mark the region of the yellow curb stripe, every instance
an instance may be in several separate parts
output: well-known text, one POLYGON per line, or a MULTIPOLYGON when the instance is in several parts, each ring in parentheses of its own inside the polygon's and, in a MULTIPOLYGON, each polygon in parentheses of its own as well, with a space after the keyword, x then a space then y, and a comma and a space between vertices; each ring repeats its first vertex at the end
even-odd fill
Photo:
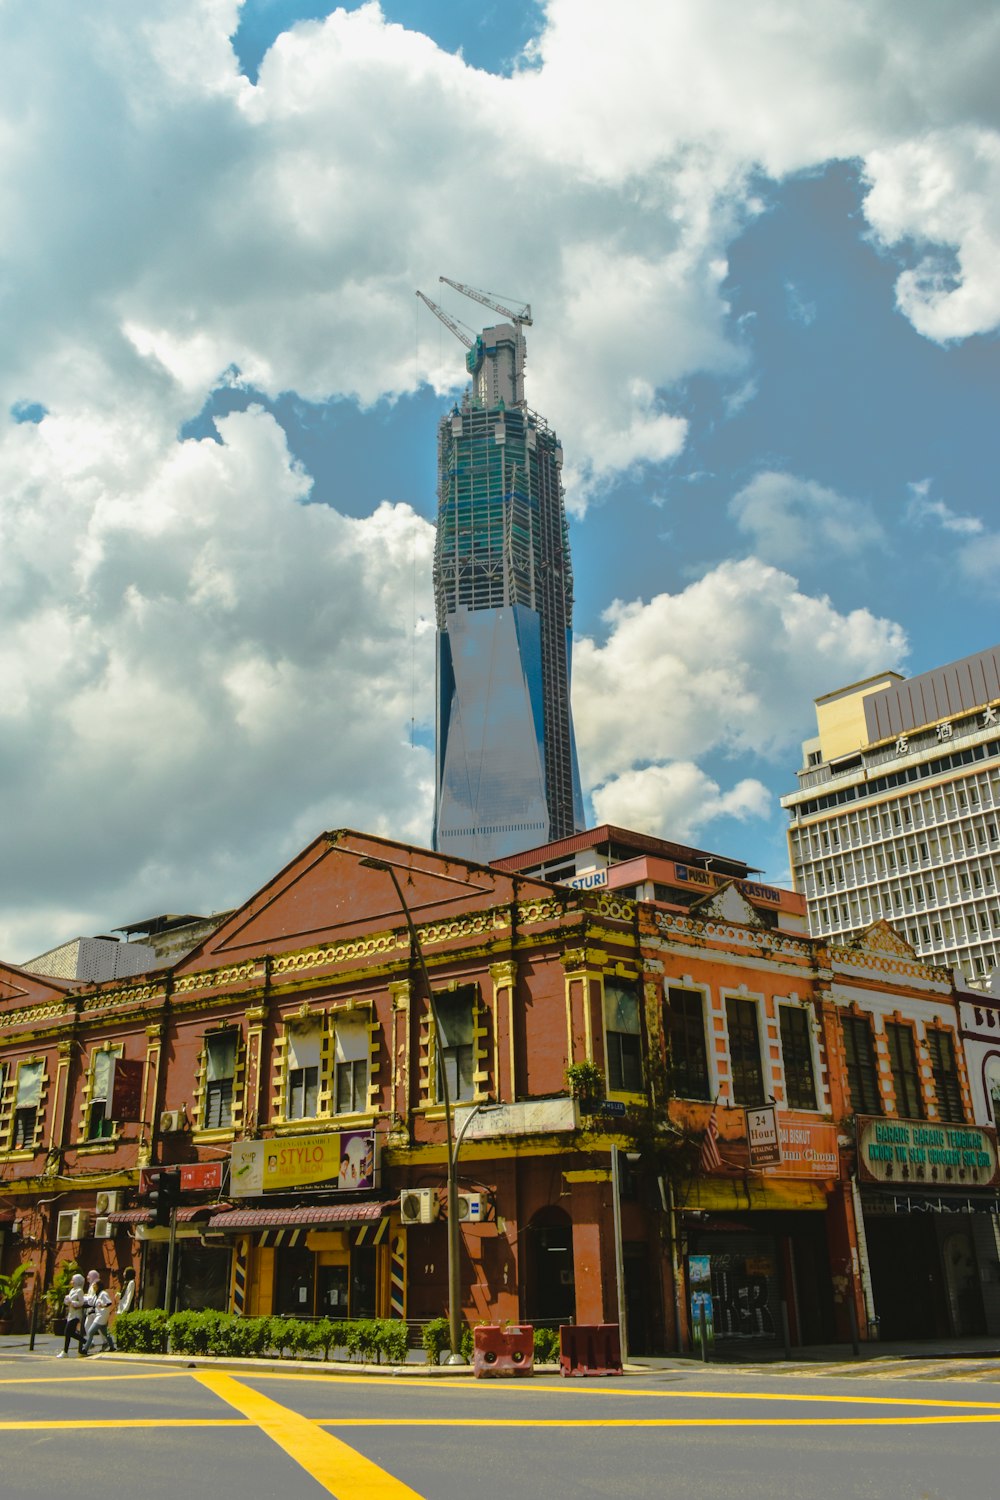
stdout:
MULTIPOLYGON (((560 1385, 546 1385, 514 1378, 478 1380, 473 1384, 453 1384, 443 1387, 441 1380, 422 1380, 408 1378, 392 1385, 395 1392, 403 1392, 414 1388, 446 1390, 448 1396, 465 1395, 473 1398, 498 1391, 513 1397, 546 1393, 566 1396, 627 1398, 688 1399, 789 1402, 836 1405, 851 1404, 970 1410, 1000 1411, 1000 1401, 959 1400, 897 1397, 889 1394, 875 1396, 799 1393, 684 1390, 671 1387, 650 1390, 621 1387, 610 1388, 570 1381, 560 1385)), ((253 1381, 322 1382, 327 1377, 301 1372, 269 1370, 241 1372, 240 1379, 253 1381)), ((333 1391, 344 1385, 385 1386, 385 1378, 337 1376, 333 1391)))
POLYGON ((90 1429, 132 1429, 143 1430, 151 1428, 223 1428, 234 1427, 245 1428, 254 1424, 244 1419, 145 1418, 131 1419, 122 1419, 108 1420, 54 1420, 0 1421, 0 1431, 70 1430, 84 1432, 90 1429))
POLYGON ((316 1419, 324 1427, 413 1427, 420 1426, 450 1428, 564 1428, 569 1429, 628 1428, 758 1427, 913 1426, 964 1423, 1000 1423, 1000 1414, 946 1414, 942 1415, 873 1417, 866 1416, 832 1417, 759 1417, 596 1419, 404 1419, 357 1418, 353 1419, 316 1419))
POLYGON ((222 1373, 206 1372, 193 1377, 211 1392, 238 1410, 279 1446, 325 1489, 339 1500, 424 1500, 413 1489, 310 1420, 222 1373))
POLYGON ((92 1381, 128 1381, 190 1378, 190 1372, 186 1370, 133 1374, 124 1371, 114 1373, 80 1373, 76 1375, 58 1370, 47 1376, 16 1378, 0 1378, 0 1385, 45 1385, 82 1380, 92 1381))

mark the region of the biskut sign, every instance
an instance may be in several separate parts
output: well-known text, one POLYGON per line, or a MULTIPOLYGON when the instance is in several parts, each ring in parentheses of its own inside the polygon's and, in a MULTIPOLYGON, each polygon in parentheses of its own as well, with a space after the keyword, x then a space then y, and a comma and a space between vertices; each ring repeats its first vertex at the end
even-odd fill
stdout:
POLYGON ((857 1116, 858 1167, 861 1180, 872 1183, 940 1188, 944 1184, 984 1187, 993 1186, 1000 1180, 996 1131, 989 1127, 878 1117, 857 1116))

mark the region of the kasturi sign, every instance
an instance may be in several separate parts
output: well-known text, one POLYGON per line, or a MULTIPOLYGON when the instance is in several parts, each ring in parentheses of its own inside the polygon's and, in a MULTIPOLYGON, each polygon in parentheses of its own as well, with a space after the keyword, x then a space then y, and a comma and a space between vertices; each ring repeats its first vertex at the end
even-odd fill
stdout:
POLYGON ((885 1184, 941 1188, 944 1184, 985 1187, 995 1185, 1000 1179, 996 1130, 988 1127, 880 1117, 857 1116, 857 1135, 859 1177, 864 1181, 885 1184))

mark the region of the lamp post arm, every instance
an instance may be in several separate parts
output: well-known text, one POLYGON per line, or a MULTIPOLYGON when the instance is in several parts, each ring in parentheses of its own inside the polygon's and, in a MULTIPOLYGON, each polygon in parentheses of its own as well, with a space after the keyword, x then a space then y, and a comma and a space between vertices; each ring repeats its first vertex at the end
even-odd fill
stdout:
POLYGON ((446 1141, 447 1193, 448 1298, 449 1336, 451 1348, 450 1362, 465 1363, 461 1353, 459 1264, 460 1260, 460 1235, 456 1163, 457 1146, 452 1139, 452 1107, 442 1055, 442 1034, 437 1007, 418 932, 395 870, 391 864, 379 862, 379 866, 389 874, 406 921, 412 950, 416 957, 427 998, 434 1031, 435 1083, 439 1090, 444 1111, 446 1141))

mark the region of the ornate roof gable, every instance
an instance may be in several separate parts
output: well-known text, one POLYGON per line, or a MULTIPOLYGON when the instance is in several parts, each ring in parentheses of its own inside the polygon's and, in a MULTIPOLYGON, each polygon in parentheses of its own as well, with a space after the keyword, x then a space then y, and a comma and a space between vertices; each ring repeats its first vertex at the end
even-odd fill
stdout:
POLYGON ((915 949, 893 928, 885 920, 880 920, 864 931, 856 941, 849 945, 851 951, 882 956, 887 955, 911 961, 917 958, 915 949))
POLYGON ((755 907, 733 882, 729 882, 693 904, 690 912, 700 918, 713 918, 747 927, 759 928, 765 925, 755 907))

